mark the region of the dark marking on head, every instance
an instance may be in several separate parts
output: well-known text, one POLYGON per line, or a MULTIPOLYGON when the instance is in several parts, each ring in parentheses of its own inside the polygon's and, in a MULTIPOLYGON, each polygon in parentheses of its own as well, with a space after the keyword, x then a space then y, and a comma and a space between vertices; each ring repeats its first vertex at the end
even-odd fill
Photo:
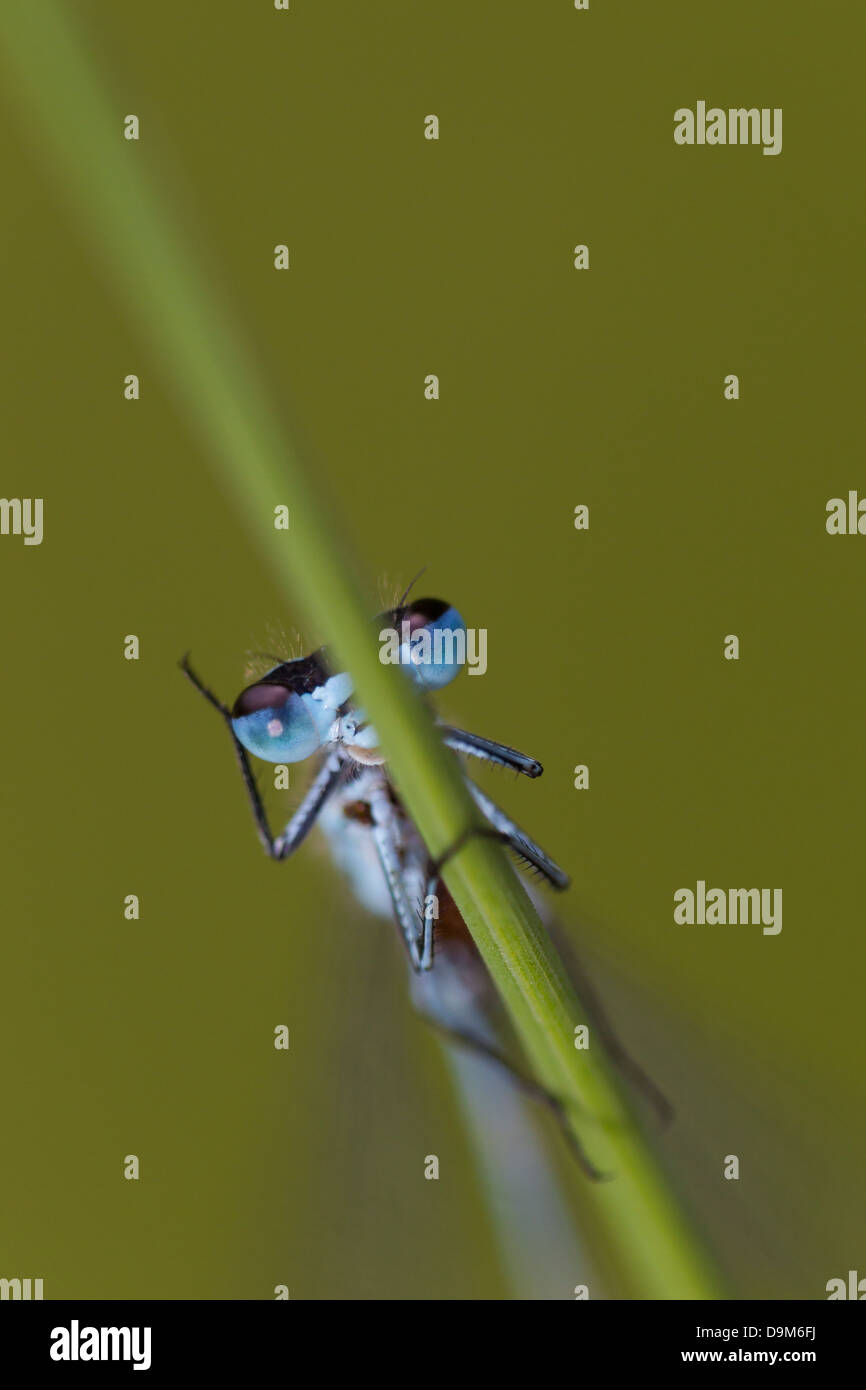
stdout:
POLYGON ((399 627, 404 621, 408 622, 410 633, 426 626, 439 618, 452 606, 448 603, 436 598, 423 598, 405 606, 401 606, 380 615, 376 621, 380 624, 389 624, 394 627, 399 627))
POLYGON ((329 677, 330 673, 324 660, 324 649, 320 649, 309 656, 281 664, 265 674, 262 678, 249 686, 238 696, 232 711, 232 717, 236 718, 251 714, 263 708, 278 707, 284 704, 288 693, 301 695, 310 693, 321 686, 329 677))

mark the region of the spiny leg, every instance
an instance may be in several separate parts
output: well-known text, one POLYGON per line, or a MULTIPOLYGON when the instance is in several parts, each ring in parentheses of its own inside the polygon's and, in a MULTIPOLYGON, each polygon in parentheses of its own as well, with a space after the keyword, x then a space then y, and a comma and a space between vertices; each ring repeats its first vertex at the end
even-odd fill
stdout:
POLYGON ((419 930, 417 909, 413 905, 406 887, 407 871, 401 857, 398 829, 399 825, 395 809, 384 781, 369 794, 373 838, 388 888, 398 925, 409 955, 411 966, 417 971, 430 969, 432 965, 432 923, 425 912, 423 927, 419 930))
POLYGON ((431 910, 431 904, 438 905, 438 892, 441 881, 441 870, 464 846, 472 838, 489 838, 501 843, 508 843, 508 837, 489 826, 476 824, 468 826, 437 859, 429 862, 426 876, 424 896, 423 927, 422 969, 432 968, 434 947, 434 914, 431 910))
POLYGON ((345 769, 345 761, 339 753, 335 752, 326 757, 306 792, 300 804, 283 831, 273 842, 275 858, 285 859, 297 849, 312 828, 326 802, 342 780, 345 769))
POLYGON ((543 767, 538 761, 510 747, 454 727, 438 723, 445 744, 456 751, 494 763, 532 778, 536 778, 543 774, 543 767))
POLYGON ((609 1180, 614 1175, 603 1173, 592 1164, 573 1132, 566 1107, 562 1100, 541 1084, 525 1074, 507 1057, 495 1047, 470 1031, 443 1024, 429 1013, 422 1011, 422 1015, 429 1024, 447 1039, 494 1062, 507 1072, 517 1087, 527 1095, 545 1105, 557 1119, 566 1141, 574 1156, 588 1177, 595 1181, 609 1180))
POLYGON ((423 931, 420 955, 420 970, 430 970, 433 966, 434 944, 434 932, 435 920, 438 913, 438 889, 440 880, 438 872, 428 872, 426 879, 422 913, 423 931))
POLYGON ((186 655, 179 664, 183 672, 198 691, 221 715, 229 731, 260 841, 266 853, 276 860, 285 859, 299 846, 309 832, 326 801, 339 782, 343 771, 343 760, 336 752, 325 759, 296 811, 280 835, 273 837, 247 751, 235 735, 230 711, 194 672, 186 655))
POLYGON ((549 884, 558 890, 563 890, 569 886, 569 876, 497 806, 469 778, 465 778, 466 784, 480 810, 488 821, 487 825, 477 824, 467 827, 447 849, 435 861, 432 872, 438 873, 472 838, 489 838, 505 844, 523 861, 538 871, 549 884))
POLYGON ((670 1123, 675 1113, 673 1106, 658 1086, 635 1060, 620 1041, 602 1005, 598 992, 578 960, 574 949, 561 930, 556 930, 553 935, 561 957, 583 1005, 591 1027, 598 1036, 610 1060, 653 1107, 660 1123, 665 1126, 670 1123))
MULTIPOLYGON (((556 943, 581 1000, 585 1005, 587 1017, 614 1065, 652 1104, 661 1123, 666 1126, 673 1118, 674 1110, 662 1091, 625 1049, 603 1009, 597 992, 576 960, 574 950, 560 931, 555 933, 556 943)), ((442 869, 472 838, 481 837, 494 839, 516 850, 521 856, 525 857, 522 834, 520 845, 515 846, 513 839, 506 831, 489 826, 469 826, 431 866, 428 875, 426 893, 427 897, 436 895, 442 869)))
MULTIPOLYGON (((674 1114, 674 1108, 661 1090, 622 1045, 602 1007, 597 992, 576 960, 574 951, 559 932, 556 939, 569 973, 573 976, 591 1024, 615 1066, 649 1101, 663 1125, 669 1124, 674 1114)), ((427 894, 435 894, 441 868, 475 836, 491 838, 504 843, 520 856, 533 864, 554 887, 563 888, 568 885, 568 878, 560 868, 536 845, 482 792, 470 780, 465 779, 480 809, 493 821, 489 826, 469 826, 435 862, 430 871, 427 894)))

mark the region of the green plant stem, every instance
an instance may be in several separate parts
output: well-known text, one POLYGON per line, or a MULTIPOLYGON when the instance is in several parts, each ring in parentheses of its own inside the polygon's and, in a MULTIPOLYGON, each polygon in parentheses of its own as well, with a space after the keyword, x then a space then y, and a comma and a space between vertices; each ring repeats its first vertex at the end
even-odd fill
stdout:
MULTIPOLYGON (((288 600, 299 596, 309 618, 329 637, 343 665, 351 671, 366 710, 380 733, 398 788, 433 855, 443 853, 476 818, 454 757, 444 752, 426 709, 399 672, 379 662, 378 649, 335 520, 325 512, 232 320, 231 312, 205 280, 195 256, 175 228, 139 144, 122 139, 123 112, 110 101, 68 9, 48 1, 5 6, 0 23, 5 57, 30 130, 59 177, 104 270, 164 366, 166 385, 178 395, 229 493, 235 498, 258 551, 266 557, 288 600), (277 532, 272 521, 277 504, 290 506, 291 530, 277 532)), ((475 838, 449 862, 444 877, 489 968, 539 1078, 567 1103, 574 1129, 592 1162, 613 1180, 587 1186, 585 1195, 592 1221, 630 1294, 652 1298, 706 1298, 722 1296, 714 1271, 629 1114, 603 1060, 596 1051, 578 1052, 573 1032, 584 1016, 559 960, 500 846, 475 838)), ((142 115, 142 146, 147 140, 147 114, 142 115)))

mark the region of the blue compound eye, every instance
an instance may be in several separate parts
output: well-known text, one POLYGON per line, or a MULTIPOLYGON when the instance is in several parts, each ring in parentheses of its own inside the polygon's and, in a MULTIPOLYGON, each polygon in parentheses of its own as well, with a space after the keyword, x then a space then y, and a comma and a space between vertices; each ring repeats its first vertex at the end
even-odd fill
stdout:
POLYGON ((436 690, 451 682, 466 663, 466 627, 463 619, 454 607, 439 599, 421 599, 405 608, 396 611, 391 615, 400 637, 400 663, 417 685, 426 690, 436 690))
POLYGON ((247 750, 262 759, 276 763, 290 763, 304 760, 319 749, 325 740, 307 698, 291 692, 281 685, 259 683, 249 687, 237 698, 232 714, 232 726, 238 739, 247 750))
POLYGON ((339 712, 352 693, 352 679, 345 673, 330 674, 324 651, 320 650, 309 656, 281 664, 241 692, 232 711, 232 725, 237 738, 248 751, 265 760, 277 763, 302 761, 317 751, 327 742, 339 712))

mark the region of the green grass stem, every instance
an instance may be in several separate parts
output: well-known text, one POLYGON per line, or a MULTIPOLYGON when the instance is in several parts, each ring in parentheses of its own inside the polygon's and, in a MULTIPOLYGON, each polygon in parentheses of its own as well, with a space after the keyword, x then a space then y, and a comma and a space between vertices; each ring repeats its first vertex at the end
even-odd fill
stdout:
MULTIPOLYGON (((164 368, 164 385, 177 395, 224 487, 235 500, 255 546, 271 567, 289 604, 299 603, 353 675, 364 706, 378 729, 399 791, 434 856, 449 847, 476 818, 454 757, 443 750, 426 708, 397 670, 383 664, 337 519, 327 513, 242 340, 242 334, 183 237, 139 145, 122 139, 123 111, 109 99, 96 64, 67 7, 47 0, 5 6, 0 21, 4 57, 29 133, 55 172, 106 276, 164 368), (291 507, 290 531, 275 532, 272 519, 277 504, 291 507)), ((476 838, 450 862, 444 875, 505 1002, 537 1076, 567 1102, 576 1134, 595 1166, 615 1177, 585 1188, 591 1227, 629 1295, 650 1298, 709 1298, 722 1296, 716 1275, 597 1050, 576 1051, 573 1030, 585 1017, 554 949, 501 847, 476 838)), ((147 111, 142 116, 142 145, 148 137, 147 111)))

